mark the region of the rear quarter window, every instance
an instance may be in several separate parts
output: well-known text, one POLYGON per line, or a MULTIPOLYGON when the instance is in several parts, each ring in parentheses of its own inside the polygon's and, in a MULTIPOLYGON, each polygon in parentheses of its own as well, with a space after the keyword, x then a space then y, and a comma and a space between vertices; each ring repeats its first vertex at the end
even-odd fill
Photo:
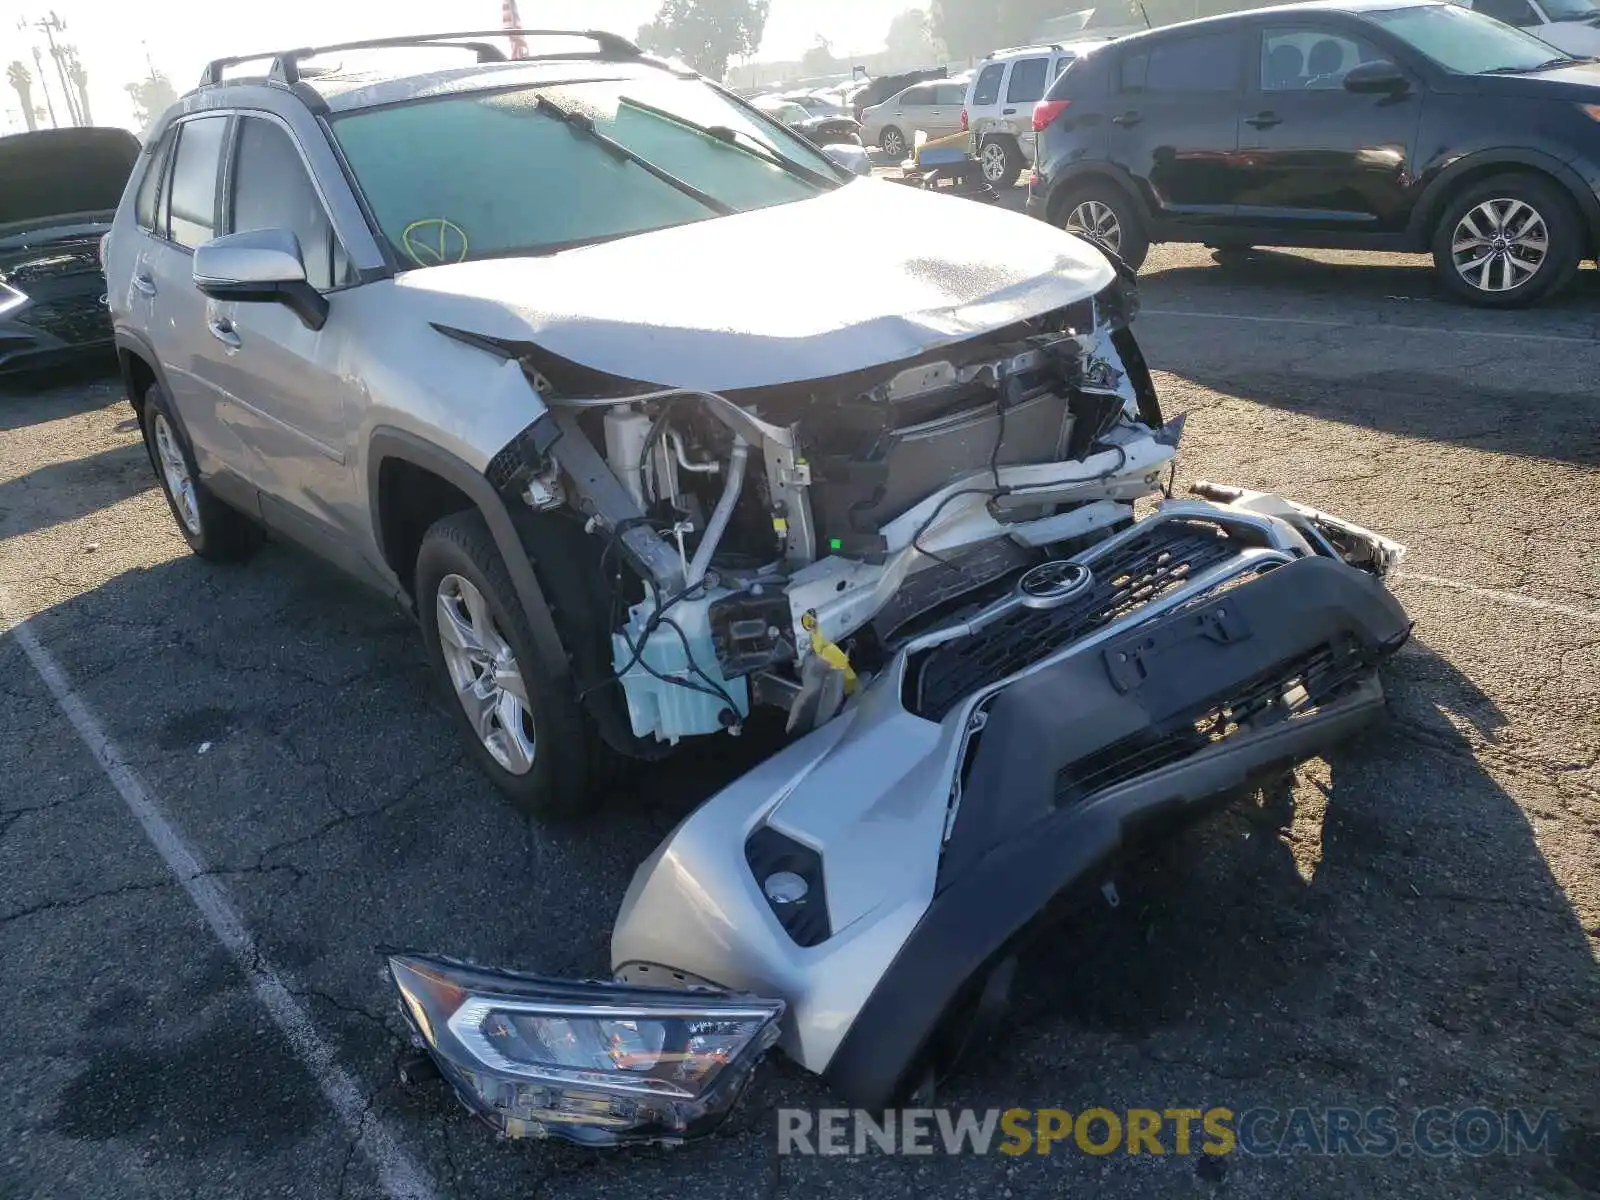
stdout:
POLYGON ((1051 100, 1104 95, 1108 76, 1106 65, 1111 56, 1102 54, 1081 56, 1062 60, 1060 73, 1052 83, 1046 94, 1045 99, 1051 100))
POLYGON ((136 195, 135 214, 137 225, 148 231, 156 231, 158 227, 158 204, 171 146, 174 140, 174 132, 169 130, 149 155, 145 172, 136 195))
POLYGON ((990 105, 998 101, 1001 83, 1005 70, 1005 63, 996 63, 985 67, 975 79, 972 96, 969 103, 974 106, 990 105))

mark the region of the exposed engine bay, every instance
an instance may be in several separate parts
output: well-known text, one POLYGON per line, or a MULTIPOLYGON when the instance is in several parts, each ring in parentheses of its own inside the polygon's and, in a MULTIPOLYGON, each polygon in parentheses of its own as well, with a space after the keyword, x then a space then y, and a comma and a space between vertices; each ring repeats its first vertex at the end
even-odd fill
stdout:
POLYGON ((550 406, 549 456, 521 482, 524 499, 536 510, 573 506, 609 544, 601 562, 612 597, 612 661, 635 737, 664 742, 739 728, 755 704, 787 709, 790 731, 804 732, 825 721, 909 639, 981 605, 1031 567, 1091 544, 1132 520, 1132 500, 1155 491, 1175 451, 1182 422, 1165 428, 1149 374, 1127 325, 1137 306, 1135 290, 1120 278, 1092 298, 911 362, 831 379, 725 393, 664 389, 568 398, 559 379, 565 363, 534 363, 540 394, 550 406))

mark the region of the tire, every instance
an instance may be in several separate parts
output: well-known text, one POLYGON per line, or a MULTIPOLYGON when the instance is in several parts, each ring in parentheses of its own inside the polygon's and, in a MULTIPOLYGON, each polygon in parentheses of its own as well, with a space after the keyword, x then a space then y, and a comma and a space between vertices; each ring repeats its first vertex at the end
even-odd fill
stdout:
POLYGON ((1476 306, 1506 309, 1527 306, 1552 296, 1572 282, 1585 248, 1580 218, 1572 199, 1554 181, 1528 174, 1504 174, 1472 184, 1453 197, 1442 212, 1431 243, 1436 273, 1444 287, 1458 298, 1476 306))
POLYGON ((575 701, 539 655, 524 611, 497 546, 481 514, 475 509, 442 518, 424 534, 416 564, 415 592, 428 662, 478 766, 523 813, 536 818, 568 818, 588 809, 590 781, 589 754, 595 738, 575 701), (465 632, 476 637, 477 651, 472 650, 465 632), (457 616, 454 623, 443 615, 447 607, 457 616), (482 723, 468 715, 470 706, 482 723))
POLYGON ((898 128, 891 126, 882 131, 878 140, 878 146, 885 153, 897 159, 905 155, 907 148, 907 143, 904 135, 898 128))
POLYGON ((173 413, 170 400, 159 383, 152 383, 144 395, 141 423, 145 444, 158 481, 181 535, 195 555, 211 561, 242 561, 251 556, 263 541, 262 528, 216 497, 200 479, 191 447, 173 413))
POLYGON ((1053 204, 1056 222, 1061 228, 1080 232, 1119 256, 1136 272, 1148 256, 1150 244, 1142 221, 1133 203, 1121 189, 1110 183, 1087 181, 1080 187, 1069 186, 1053 204))
POLYGON ((1003 135, 992 135, 984 138, 979 148, 979 160, 986 182, 997 188, 1009 187, 1015 183, 1025 164, 1020 148, 1013 138, 1003 135))

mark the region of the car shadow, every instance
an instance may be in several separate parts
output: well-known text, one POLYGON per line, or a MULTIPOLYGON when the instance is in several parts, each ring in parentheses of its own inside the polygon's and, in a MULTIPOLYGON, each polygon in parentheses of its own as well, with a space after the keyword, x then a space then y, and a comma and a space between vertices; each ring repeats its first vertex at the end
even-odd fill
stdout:
POLYGON ((124 395, 115 359, 109 352, 104 354, 88 354, 69 365, 45 371, 34 371, 0 375, 0 433, 101 408, 124 395))
POLYGON ((102 510, 158 485, 143 441, 107 449, 84 457, 45 465, 18 477, 0 483, 0 542, 73 520, 102 510))
MULTIPOLYGON (((1200 297, 1221 289, 1244 285, 1268 295, 1280 293, 1290 305, 1309 297, 1330 296, 1346 300, 1427 300, 1455 307, 1457 303, 1436 283, 1431 258, 1423 254, 1409 255, 1399 264, 1389 255, 1366 254, 1331 259, 1258 246, 1250 250, 1214 253, 1201 262, 1163 267, 1158 260, 1146 267, 1141 276, 1200 297)), ((1594 272, 1585 270, 1559 295, 1539 304, 1542 311, 1579 315, 1600 311, 1600 292, 1594 272)))
POLYGON ((1113 874, 1120 904, 1085 903, 1025 954, 1013 1014, 1017 1026, 982 1069, 954 1081, 941 1103, 969 1105, 1133 1105, 1218 1104, 1234 1109, 1388 1105, 1406 1116, 1435 1105, 1558 1112, 1566 1128, 1554 1154, 1499 1158, 1481 1165, 1501 1180, 1478 1194, 1511 1194, 1516 1185, 1600 1187, 1593 1067, 1600 985, 1595 944, 1545 860, 1524 809, 1483 767, 1446 710, 1492 741, 1502 720, 1492 701, 1440 656, 1413 642, 1385 671, 1391 720, 1297 770, 1291 779, 1257 790, 1113 874))

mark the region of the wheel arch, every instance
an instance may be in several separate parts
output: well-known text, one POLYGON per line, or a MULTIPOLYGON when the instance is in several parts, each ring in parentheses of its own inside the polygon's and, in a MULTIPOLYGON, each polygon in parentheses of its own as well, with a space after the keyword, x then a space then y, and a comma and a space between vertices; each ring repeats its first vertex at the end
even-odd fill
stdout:
POLYGON ((368 502, 374 538, 385 561, 415 605, 414 584, 416 555, 428 527, 441 517, 474 508, 481 514, 505 564, 543 661, 552 676, 565 681, 571 674, 567 651, 556 628, 549 604, 506 502, 484 475, 459 458, 410 432, 382 426, 369 435, 367 458, 368 502))
POLYGON ((1050 186, 1045 205, 1045 218, 1050 224, 1059 225, 1070 189, 1090 183, 1104 183, 1114 187, 1127 197, 1148 233, 1152 232, 1151 216, 1146 203, 1131 179, 1117 168, 1108 163, 1094 162, 1071 165, 1059 171, 1050 186))
POLYGON ((145 395, 151 385, 159 383, 170 397, 172 392, 152 346, 139 333, 119 328, 113 336, 119 371, 129 402, 142 421, 145 395))
POLYGON ((1593 257, 1600 244, 1600 201, 1572 165, 1532 148, 1508 147, 1476 152, 1454 162, 1428 184, 1415 207, 1407 235, 1421 247, 1428 244, 1447 205, 1461 190, 1493 176, 1505 174, 1526 174, 1542 177, 1559 187, 1573 202, 1579 213, 1586 233, 1585 258, 1593 257))

